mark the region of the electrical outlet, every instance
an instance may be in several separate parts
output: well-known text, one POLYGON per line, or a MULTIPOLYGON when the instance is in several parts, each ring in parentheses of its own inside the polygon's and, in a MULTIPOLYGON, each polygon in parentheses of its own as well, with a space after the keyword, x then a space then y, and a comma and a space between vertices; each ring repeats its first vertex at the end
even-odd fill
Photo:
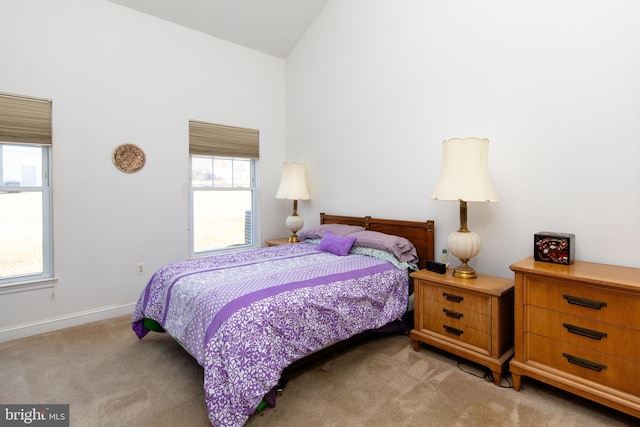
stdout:
POLYGON ((144 274, 144 263, 138 263, 137 266, 137 274, 140 275, 144 274))

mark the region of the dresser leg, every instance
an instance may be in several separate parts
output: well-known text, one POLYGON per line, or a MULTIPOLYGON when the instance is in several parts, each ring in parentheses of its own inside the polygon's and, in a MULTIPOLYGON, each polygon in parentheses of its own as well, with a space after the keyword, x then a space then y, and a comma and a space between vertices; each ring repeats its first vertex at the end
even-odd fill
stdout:
POLYGON ((420 348, 420 342, 416 340, 411 340, 412 342, 413 350, 417 352, 419 352, 420 348))
POLYGON ((496 385, 500 385, 501 381, 501 371, 492 371, 493 378, 496 385))
POLYGON ((519 391, 521 387, 521 376, 518 374, 516 374, 512 373, 513 386, 514 390, 519 391))

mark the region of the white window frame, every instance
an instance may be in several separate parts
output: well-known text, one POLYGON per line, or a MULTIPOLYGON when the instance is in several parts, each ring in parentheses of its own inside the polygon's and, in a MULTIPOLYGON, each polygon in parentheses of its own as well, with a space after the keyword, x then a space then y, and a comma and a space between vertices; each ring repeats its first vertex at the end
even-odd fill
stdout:
MULTIPOLYGON (((18 191, 23 192, 42 192, 42 236, 43 240, 42 249, 42 272, 38 273, 10 276, 0 278, 0 294, 18 292, 23 290, 38 289, 52 287, 55 282, 53 267, 53 237, 52 214, 51 155, 51 146, 39 145, 33 144, 42 150, 42 186, 21 186, 17 191, 15 186, 4 186, 4 180, 0 179, 0 192, 18 191)), ((12 146, 17 144, 5 142, 0 142, 0 146, 12 146)), ((2 166, 0 157, 0 159, 0 169, 2 166)))
POLYGON ((258 159, 244 158, 237 158, 211 155, 189 154, 189 231, 190 255, 192 258, 209 256, 218 254, 245 250, 259 247, 259 194, 258 171, 259 163, 258 159), (195 252, 194 194, 198 191, 251 191, 251 244, 242 244, 199 252, 195 252), (249 161, 251 169, 251 184, 249 188, 245 187, 194 187, 192 178, 193 162, 194 157, 202 157, 214 159, 227 159, 249 161))

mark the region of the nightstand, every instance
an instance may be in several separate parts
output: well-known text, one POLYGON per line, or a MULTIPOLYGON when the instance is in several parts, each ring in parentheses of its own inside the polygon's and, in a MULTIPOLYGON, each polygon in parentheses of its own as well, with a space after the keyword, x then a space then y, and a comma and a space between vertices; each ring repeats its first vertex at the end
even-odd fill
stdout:
POLYGON ((270 239, 264 241, 267 247, 274 246, 285 245, 290 244, 288 240, 288 238, 278 238, 274 239, 270 239))
POLYGON ((492 371, 495 384, 499 385, 503 369, 513 354, 514 318, 514 297, 512 280, 485 275, 479 275, 474 279, 462 279, 453 277, 452 269, 443 274, 422 270, 411 274, 414 281, 414 311, 415 323, 410 335, 415 351, 419 351, 421 342, 441 349, 484 366, 492 371))

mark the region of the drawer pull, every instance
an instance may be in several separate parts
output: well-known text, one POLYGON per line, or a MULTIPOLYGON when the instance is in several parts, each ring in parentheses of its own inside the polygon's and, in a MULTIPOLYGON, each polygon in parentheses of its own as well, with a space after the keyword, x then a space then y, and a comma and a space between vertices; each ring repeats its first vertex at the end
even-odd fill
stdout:
POLYGON ((455 328, 445 325, 443 325, 443 327, 447 333, 454 334, 454 335, 459 336, 463 333, 463 330, 455 328))
POLYGON ((463 313, 460 313, 443 308, 443 311, 447 317, 456 318, 454 319, 459 319, 463 317, 463 313))
POLYGON ((570 304, 596 309, 600 309, 607 306, 608 303, 595 300, 587 299, 585 298, 572 296, 564 294, 563 298, 567 300, 569 304, 570 304))
POLYGON ((563 323, 563 327, 567 329, 569 333, 571 333, 579 335, 598 340, 600 340, 607 337, 607 333, 597 331, 565 323, 563 323))
POLYGON ((571 355, 567 353, 563 353, 563 355, 570 363, 578 365, 599 372, 608 368, 606 365, 601 364, 585 359, 571 355))
POLYGON ((443 295, 448 301, 459 302, 463 301, 464 298, 461 296, 459 296, 452 294, 444 292, 443 291, 443 295))

